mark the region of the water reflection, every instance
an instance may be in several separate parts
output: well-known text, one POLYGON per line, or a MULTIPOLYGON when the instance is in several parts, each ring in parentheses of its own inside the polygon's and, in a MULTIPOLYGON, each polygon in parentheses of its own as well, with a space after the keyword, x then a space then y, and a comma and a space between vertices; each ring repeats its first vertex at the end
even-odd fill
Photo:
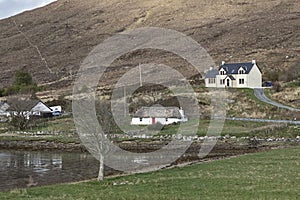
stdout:
MULTIPOLYGON (((0 190, 4 190, 27 187, 32 182, 36 183, 36 185, 42 185, 59 183, 85 180, 97 177, 98 163, 89 153, 72 153, 34 152, 12 151, 0 151, 0 190)), ((113 172, 106 169, 106 175, 113 172)))

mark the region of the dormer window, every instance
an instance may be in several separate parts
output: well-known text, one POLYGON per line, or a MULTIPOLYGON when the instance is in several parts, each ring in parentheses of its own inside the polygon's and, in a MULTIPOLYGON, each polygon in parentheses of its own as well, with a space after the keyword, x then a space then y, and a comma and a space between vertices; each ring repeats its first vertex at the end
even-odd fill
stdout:
POLYGON ((242 68, 240 68, 238 72, 238 74, 245 74, 245 70, 242 68))
POLYGON ((225 75, 227 73, 223 70, 221 70, 220 73, 220 75, 225 75))

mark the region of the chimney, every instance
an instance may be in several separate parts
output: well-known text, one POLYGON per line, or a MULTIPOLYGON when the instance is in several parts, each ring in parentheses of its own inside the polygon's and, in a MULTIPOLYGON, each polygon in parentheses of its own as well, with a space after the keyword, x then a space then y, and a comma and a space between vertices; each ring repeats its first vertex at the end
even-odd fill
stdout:
POLYGON ((252 60, 252 64, 256 64, 256 60, 252 60))
POLYGON ((184 111, 182 108, 183 107, 180 107, 179 112, 181 116, 181 118, 185 118, 184 111))
POLYGON ((210 71, 213 70, 213 67, 210 67, 209 69, 210 71))
POLYGON ((222 61, 221 65, 224 65, 225 63, 225 61, 222 61))

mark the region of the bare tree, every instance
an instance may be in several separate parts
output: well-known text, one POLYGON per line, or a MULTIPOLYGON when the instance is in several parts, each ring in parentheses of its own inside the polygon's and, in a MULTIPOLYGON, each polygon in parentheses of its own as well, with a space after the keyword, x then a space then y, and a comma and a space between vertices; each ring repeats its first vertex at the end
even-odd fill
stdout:
POLYGON ((38 102, 38 100, 29 98, 27 97, 19 97, 15 96, 7 99, 7 100, 9 107, 7 110, 10 114, 10 117, 9 124, 19 130, 24 130, 34 126, 35 124, 35 119, 32 117, 30 117, 30 111, 34 105, 38 102))
POLYGON ((84 101, 73 101, 73 114, 75 123, 81 140, 85 146, 89 151, 99 162, 98 180, 100 181, 104 179, 104 168, 105 156, 109 153, 111 145, 110 142, 111 135, 118 131, 117 126, 114 121, 112 115, 109 101, 102 101, 98 100, 96 101, 92 98, 86 97, 84 101), (95 105, 96 117, 90 106, 91 104, 95 105))

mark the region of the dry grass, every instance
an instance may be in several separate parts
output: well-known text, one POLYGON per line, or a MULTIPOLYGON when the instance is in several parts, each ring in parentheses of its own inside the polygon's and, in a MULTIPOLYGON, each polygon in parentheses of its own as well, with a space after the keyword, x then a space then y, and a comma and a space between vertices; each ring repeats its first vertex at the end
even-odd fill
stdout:
MULTIPOLYGON (((154 26, 178 30, 190 36, 206 48, 218 65, 221 60, 232 61, 249 61, 255 58, 264 72, 271 69, 291 66, 299 57, 299 37, 297 28, 300 20, 298 12, 300 5, 297 0, 275 0, 271 1, 263 0, 244 1, 218 0, 214 1, 202 0, 192 0, 188 1, 178 0, 173 1, 163 0, 148 1, 144 0, 136 1, 121 1, 117 0, 107 1, 90 0, 84 1, 75 0, 69 1, 60 0, 46 7, 27 12, 12 18, 0 21, 0 50, 1 62, 0 86, 9 85, 12 81, 14 71, 25 66, 39 84, 53 81, 51 85, 47 85, 48 89, 69 88, 82 61, 95 46, 108 37, 123 30, 141 27, 154 26), (32 44, 37 46, 51 69, 55 73, 51 74, 37 53, 35 48, 31 48, 23 35, 19 33, 13 19, 19 28, 29 39, 32 44), (285 59, 288 54, 289 58, 285 59)), ((122 60, 121 64, 136 65, 141 62, 155 61, 163 64, 167 54, 143 54, 141 59, 122 60)), ((172 56, 168 58, 170 66, 176 66, 178 70, 183 62, 175 59, 172 56)), ((115 78, 125 71, 120 70, 107 77, 104 83, 110 83, 111 77, 115 78)))

